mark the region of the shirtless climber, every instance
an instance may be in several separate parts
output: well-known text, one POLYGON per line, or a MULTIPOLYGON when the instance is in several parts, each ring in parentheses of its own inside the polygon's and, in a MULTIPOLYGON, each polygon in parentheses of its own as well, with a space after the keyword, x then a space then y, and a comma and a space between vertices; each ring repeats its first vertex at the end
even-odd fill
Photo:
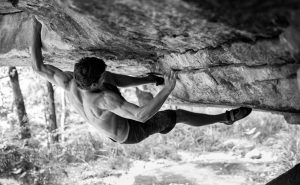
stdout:
POLYGON ((230 125, 239 120, 249 115, 252 110, 251 108, 242 108, 234 109, 218 115, 210 115, 194 113, 183 110, 174 110, 158 111, 174 88, 176 83, 176 73, 170 72, 162 78, 154 75, 139 78, 116 74, 106 71, 106 65, 101 59, 90 57, 80 59, 75 65, 74 72, 64 72, 54 66, 43 63, 41 48, 42 47, 41 38, 41 30, 42 26, 34 17, 33 24, 32 47, 31 46, 32 57, 32 68, 39 74, 51 82, 61 87, 65 90, 70 102, 82 117, 99 131, 104 134, 112 140, 120 143, 129 144, 138 143, 154 133, 160 133, 165 134, 172 130, 177 123, 182 123, 194 126, 201 126, 221 122, 230 125), (148 83, 156 83, 164 86, 158 94, 147 104, 140 107, 125 100, 120 93, 117 87, 124 87, 141 85, 148 83))

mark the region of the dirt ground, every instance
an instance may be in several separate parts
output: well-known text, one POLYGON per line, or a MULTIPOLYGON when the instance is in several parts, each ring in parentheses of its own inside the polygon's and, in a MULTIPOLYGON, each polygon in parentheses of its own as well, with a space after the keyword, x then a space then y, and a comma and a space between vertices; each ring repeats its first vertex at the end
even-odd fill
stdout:
MULTIPOLYGON (((95 171, 95 166, 87 166, 84 168, 78 167, 74 167, 67 169, 69 176, 80 176, 82 180, 80 184, 88 185, 92 184, 115 185, 221 185, 257 185, 264 184, 273 177, 269 176, 275 163, 276 158, 272 157, 267 151, 261 151, 259 159, 252 156, 242 158, 232 153, 209 153, 197 156, 197 154, 181 152, 181 161, 172 161, 163 159, 146 161, 134 161, 132 167, 127 171, 116 171, 103 177, 96 174, 95 171)), ((76 183, 75 181, 70 183, 76 183)))

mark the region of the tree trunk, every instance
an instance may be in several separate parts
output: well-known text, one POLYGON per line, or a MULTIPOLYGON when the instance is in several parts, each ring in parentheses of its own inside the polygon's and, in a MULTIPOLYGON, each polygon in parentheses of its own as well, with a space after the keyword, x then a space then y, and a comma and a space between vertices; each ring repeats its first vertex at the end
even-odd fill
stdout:
POLYGON ((48 119, 49 127, 49 131, 51 135, 51 143, 59 142, 58 141, 57 127, 56 116, 55 109, 54 94, 54 90, 52 84, 49 82, 47 82, 48 96, 48 109, 49 115, 48 119))
POLYGON ((28 127, 28 119, 27 115, 23 98, 19 83, 18 74, 17 69, 14 67, 9 67, 9 69, 8 73, 12 87, 14 99, 14 103, 16 107, 16 110, 19 123, 20 127, 20 138, 23 139, 29 138, 31 137, 30 130, 28 127))

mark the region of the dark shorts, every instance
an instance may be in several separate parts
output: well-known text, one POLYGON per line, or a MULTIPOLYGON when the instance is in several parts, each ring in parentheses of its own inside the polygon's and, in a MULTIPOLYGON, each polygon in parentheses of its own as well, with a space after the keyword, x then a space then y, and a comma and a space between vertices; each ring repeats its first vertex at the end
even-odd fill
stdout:
POLYGON ((144 123, 139 122, 132 120, 128 120, 129 127, 129 132, 127 140, 122 144, 133 144, 141 142, 143 140, 149 136, 153 134, 158 133, 165 134, 169 132, 175 127, 176 123, 176 112, 173 110, 164 110, 166 111, 161 111, 156 113, 154 116, 144 123))

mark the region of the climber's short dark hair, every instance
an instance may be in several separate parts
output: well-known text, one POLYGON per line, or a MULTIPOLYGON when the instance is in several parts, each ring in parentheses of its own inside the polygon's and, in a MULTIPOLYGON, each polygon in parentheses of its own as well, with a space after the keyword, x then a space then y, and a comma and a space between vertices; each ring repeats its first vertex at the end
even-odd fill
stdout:
POLYGON ((95 57, 86 57, 81 59, 80 59, 78 63, 75 64, 74 71, 74 78, 78 86, 83 89, 88 89, 92 84, 97 82, 106 68, 106 65, 103 60, 95 57))

